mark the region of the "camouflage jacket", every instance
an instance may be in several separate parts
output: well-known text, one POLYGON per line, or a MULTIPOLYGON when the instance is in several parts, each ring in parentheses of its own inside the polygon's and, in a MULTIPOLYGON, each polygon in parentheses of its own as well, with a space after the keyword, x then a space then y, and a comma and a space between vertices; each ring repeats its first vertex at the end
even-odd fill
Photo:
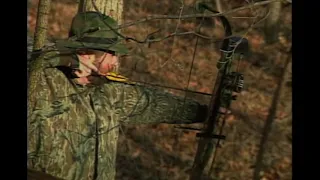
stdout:
POLYGON ((206 106, 202 106, 198 103, 192 100, 181 98, 158 90, 136 85, 131 85, 114 82, 108 82, 93 86, 81 86, 77 85, 61 70, 60 66, 68 66, 75 56, 64 55, 56 51, 51 51, 40 55, 37 60, 42 59, 41 71, 38 71, 38 76, 30 76, 29 83, 33 83, 33 85, 29 84, 28 105, 28 167, 36 170, 43 171, 57 177, 69 180, 86 180, 95 178, 101 180, 111 180, 115 178, 115 165, 117 146, 118 132, 120 123, 191 123, 203 121, 206 113, 206 106))

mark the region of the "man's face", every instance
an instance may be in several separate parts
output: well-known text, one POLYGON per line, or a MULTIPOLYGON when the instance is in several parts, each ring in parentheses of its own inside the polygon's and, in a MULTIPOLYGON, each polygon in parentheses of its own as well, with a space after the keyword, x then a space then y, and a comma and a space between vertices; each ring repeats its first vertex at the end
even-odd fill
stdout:
POLYGON ((80 84, 88 84, 90 83, 87 77, 91 75, 93 71, 101 75, 106 75, 106 73, 113 71, 117 69, 119 65, 118 59, 114 52, 93 51, 80 51, 78 54, 80 62, 80 66, 79 70, 75 71, 75 74, 79 77, 76 81, 80 84))
POLYGON ((92 63, 98 68, 98 72, 101 74, 105 74, 109 72, 113 71, 118 68, 119 64, 117 56, 115 56, 115 54, 111 52, 112 53, 105 52, 107 53, 103 53, 100 57, 96 57, 94 62, 92 63))

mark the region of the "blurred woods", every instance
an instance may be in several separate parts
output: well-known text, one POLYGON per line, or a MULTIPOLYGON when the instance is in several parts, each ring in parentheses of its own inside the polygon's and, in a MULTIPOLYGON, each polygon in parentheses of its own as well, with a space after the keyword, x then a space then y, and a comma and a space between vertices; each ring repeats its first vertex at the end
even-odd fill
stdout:
POLYGON ((267 43, 273 43, 277 42, 278 38, 279 28, 278 22, 279 23, 281 12, 281 8, 282 4, 279 0, 279 2, 275 2, 271 3, 268 5, 269 15, 266 19, 265 28, 265 38, 267 43))
MULTIPOLYGON (((232 114, 228 116, 226 129, 224 131, 227 138, 218 149, 218 156, 214 165, 214 176, 209 178, 222 180, 233 179, 252 179, 256 168, 257 179, 270 180, 288 180, 292 178, 291 163, 292 118, 291 113, 291 88, 290 84, 291 62, 285 60, 291 57, 289 50, 291 43, 291 5, 287 3, 274 2, 263 6, 253 7, 232 13, 227 15, 235 34, 244 36, 250 41, 251 49, 251 56, 246 60, 239 62, 239 68, 245 77, 245 88, 231 107, 232 114), (277 99, 276 92, 281 92, 277 99), (263 146, 263 151, 258 149, 263 146), (281 86, 282 90, 276 90, 281 86)), ((192 90, 211 94, 217 70, 215 66, 220 56, 218 49, 219 42, 213 43, 200 38, 189 84, 187 86, 187 80, 191 65, 191 59, 194 50, 195 36, 177 36, 158 42, 150 44, 139 44, 131 41, 127 42, 130 52, 129 56, 120 58, 124 75, 136 80, 183 88, 187 87, 192 90)), ((117 179, 164 179, 187 179, 191 168, 196 148, 197 140, 193 131, 175 129, 172 125, 161 124, 157 125, 122 126, 118 144, 117 167, 117 179)), ((138 1, 118 0, 120 6, 110 0, 95 0, 102 12, 111 15, 123 23, 135 21, 153 14, 174 15, 185 15, 194 13, 195 0, 178 0, 172 1, 142 0, 138 1)), ((48 22, 47 31, 35 31, 36 24, 42 24, 37 19, 39 0, 29 0, 28 25, 28 36, 43 37, 34 32, 45 34, 49 40, 66 38, 71 24, 71 19, 77 12, 94 8, 90 0, 45 0, 51 3, 50 12, 43 19, 48 22)), ((121 34, 141 40, 145 39, 146 35, 161 29, 158 33, 154 34, 154 38, 160 38, 174 32, 187 32, 196 29, 196 21, 192 19, 169 19, 165 20, 154 20, 121 29, 121 34)), ((252 3, 252 1, 224 0, 207 0, 210 5, 223 12, 252 3)), ((224 37, 220 22, 213 19, 207 21, 203 33, 218 40, 224 37)), ((203 103, 208 103, 208 97, 173 90, 163 89, 169 92, 180 95, 194 98, 203 103)))

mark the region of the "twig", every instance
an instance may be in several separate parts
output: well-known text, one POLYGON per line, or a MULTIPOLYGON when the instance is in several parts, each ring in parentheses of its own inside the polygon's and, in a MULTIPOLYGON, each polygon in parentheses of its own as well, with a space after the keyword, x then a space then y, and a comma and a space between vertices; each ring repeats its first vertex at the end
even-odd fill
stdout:
MULTIPOLYGON (((134 41, 138 43, 147 43, 156 42, 172 37, 176 35, 183 35, 192 34, 205 39, 211 39, 213 38, 208 38, 200 34, 194 32, 176 33, 172 33, 167 36, 160 39, 153 39, 149 38, 152 37, 150 33, 144 40, 138 40, 134 38, 130 37, 128 37, 116 31, 116 30, 127 27, 131 26, 144 22, 157 19, 177 19, 180 21, 181 19, 196 18, 203 17, 201 18, 210 17, 217 17, 233 13, 242 10, 255 7, 260 6, 279 1, 283 1, 281 0, 269 0, 265 1, 254 3, 244 6, 228 11, 221 13, 201 14, 185 15, 181 15, 181 11, 179 15, 151 15, 145 18, 132 22, 127 23, 120 25, 116 28, 112 28, 111 26, 104 22, 107 27, 111 28, 109 29, 119 36, 127 41, 130 40, 134 41)), ((94 8, 97 12, 100 12, 97 7, 94 1, 95 0, 91 0, 94 8)), ((160 31, 158 29, 158 31, 151 33, 154 34, 160 31)))
POLYGON ((140 19, 136 21, 125 23, 119 26, 118 28, 124 28, 144 22, 152 20, 161 19, 188 19, 192 18, 209 17, 216 17, 224 15, 232 14, 232 13, 254 7, 261 6, 271 3, 281 1, 283 0, 265 0, 267 1, 258 2, 237 8, 233 9, 232 10, 220 13, 215 13, 201 14, 183 15, 182 16, 176 15, 152 15, 148 16, 145 18, 140 19))
MULTIPOLYGON (((173 48, 176 43, 176 39, 174 38, 173 37, 173 42, 171 46, 171 49, 169 57, 165 62, 160 65, 161 68, 165 66, 169 60, 172 60, 172 56, 173 48)), ((184 8, 184 4, 183 0, 181 1, 182 5, 180 8, 179 17, 183 16, 182 15, 184 8)), ((178 22, 176 26, 174 34, 175 32, 176 34, 181 23, 181 18, 180 18, 178 20, 178 22)), ((150 41, 149 42, 150 44, 150 41)))

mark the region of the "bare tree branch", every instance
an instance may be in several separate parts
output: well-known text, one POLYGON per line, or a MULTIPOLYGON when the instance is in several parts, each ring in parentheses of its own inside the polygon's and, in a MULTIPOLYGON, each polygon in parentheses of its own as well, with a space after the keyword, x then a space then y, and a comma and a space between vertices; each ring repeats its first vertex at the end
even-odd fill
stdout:
MULTIPOLYGON (((150 34, 143 40, 138 40, 134 38, 125 36, 116 30, 131 26, 144 22, 157 19, 178 19, 178 20, 191 18, 212 17, 217 17, 229 14, 242 10, 255 7, 264 5, 275 2, 284 1, 282 0, 267 0, 265 1, 250 4, 228 11, 221 13, 196 14, 190 15, 181 15, 182 11, 180 11, 179 15, 152 15, 133 22, 126 23, 121 25, 120 24, 118 28, 113 28, 109 26, 109 25, 105 23, 110 29, 120 37, 126 40, 126 41, 130 40, 134 41, 138 43, 146 43, 157 42, 168 38, 173 37, 176 35, 185 35, 192 34, 197 36, 195 37, 198 37, 206 39, 213 39, 208 37, 207 37, 195 32, 189 32, 179 33, 175 32, 170 34, 169 35, 159 39, 155 39, 152 35, 160 31, 161 30, 157 30, 157 31, 150 34)), ((95 11, 99 12, 101 13, 97 7, 94 0, 92 0, 92 5, 95 11)))
POLYGON ((225 12, 219 13, 198 14, 184 15, 181 16, 177 15, 152 15, 148 16, 145 18, 140 19, 136 21, 125 23, 119 26, 118 28, 124 28, 135 25, 139 23, 140 23, 152 20, 161 19, 188 19, 192 18, 209 17, 217 17, 219 16, 231 14, 242 10, 252 8, 254 7, 266 5, 275 2, 282 1, 284 0, 265 0, 267 1, 258 2, 237 8, 225 12))

